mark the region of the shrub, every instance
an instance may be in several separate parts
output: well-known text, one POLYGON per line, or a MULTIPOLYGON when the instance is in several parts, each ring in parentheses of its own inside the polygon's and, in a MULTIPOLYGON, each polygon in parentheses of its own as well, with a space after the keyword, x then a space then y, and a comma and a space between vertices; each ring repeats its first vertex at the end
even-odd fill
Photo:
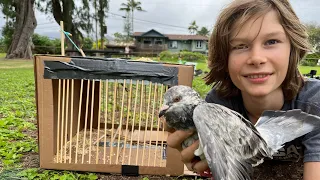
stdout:
POLYGON ((160 60, 173 61, 178 60, 179 56, 179 54, 177 53, 172 53, 169 51, 164 51, 159 54, 160 60))
POLYGON ((180 52, 182 60, 189 61, 204 61, 208 58, 205 55, 198 52, 192 52, 182 51, 184 52, 180 52))
POLYGON ((199 61, 206 61, 207 57, 201 53, 195 52, 182 51, 178 53, 173 53, 169 51, 164 51, 159 54, 160 60, 173 61, 175 61, 179 59, 179 54, 180 56, 182 61, 190 61, 194 62, 199 61))
POLYGON ((317 66, 318 61, 320 58, 320 54, 318 53, 312 53, 314 54, 309 54, 302 60, 300 64, 304 66, 317 66))

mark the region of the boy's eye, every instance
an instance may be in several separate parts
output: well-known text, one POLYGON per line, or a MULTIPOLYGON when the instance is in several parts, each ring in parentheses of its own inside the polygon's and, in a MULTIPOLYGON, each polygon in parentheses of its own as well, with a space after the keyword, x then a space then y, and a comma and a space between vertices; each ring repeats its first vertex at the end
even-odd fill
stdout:
POLYGON ((266 43, 266 45, 273 45, 279 43, 279 41, 274 39, 270 40, 269 39, 266 43))
POLYGON ((248 48, 248 46, 244 44, 239 44, 241 45, 237 45, 232 48, 234 50, 239 50, 248 48))

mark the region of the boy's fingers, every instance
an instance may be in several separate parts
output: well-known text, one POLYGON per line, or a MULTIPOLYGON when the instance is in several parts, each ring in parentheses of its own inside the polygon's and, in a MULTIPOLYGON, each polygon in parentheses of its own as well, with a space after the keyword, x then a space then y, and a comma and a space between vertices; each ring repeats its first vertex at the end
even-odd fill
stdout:
POLYGON ((184 163, 191 162, 194 157, 195 157, 194 153, 197 148, 198 150, 199 144, 199 140, 196 141, 190 146, 186 148, 181 151, 181 158, 184 163))
POLYGON ((194 133, 194 131, 192 130, 188 131, 184 131, 178 130, 170 134, 169 135, 167 139, 167 144, 168 146, 176 149, 181 150, 181 145, 184 140, 188 137, 194 133))
POLYGON ((193 168, 193 172, 194 171, 198 173, 202 173, 207 170, 208 170, 209 166, 208 168, 208 164, 207 161, 203 160, 201 161, 200 161, 194 164, 193 168))

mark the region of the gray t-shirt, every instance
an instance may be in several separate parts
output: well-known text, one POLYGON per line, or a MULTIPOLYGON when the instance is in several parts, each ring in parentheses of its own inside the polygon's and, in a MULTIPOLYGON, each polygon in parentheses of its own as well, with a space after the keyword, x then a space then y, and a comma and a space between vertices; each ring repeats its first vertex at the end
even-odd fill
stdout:
MULTIPOLYGON (((304 162, 320 162, 320 129, 304 136, 296 139, 290 142, 286 143, 284 147, 280 149, 278 153, 273 156, 273 160, 292 161, 299 161, 301 157, 304 157, 304 162)), ((281 109, 283 110, 300 109, 305 112, 311 114, 315 115, 320 116, 320 80, 312 79, 307 79, 304 86, 296 97, 296 98, 290 101, 286 101, 281 109)), ((207 95, 205 100, 209 103, 214 103, 223 105, 229 108, 238 112, 248 119, 247 112, 243 104, 242 96, 235 97, 228 99, 218 97, 214 88, 207 94, 207 95)))

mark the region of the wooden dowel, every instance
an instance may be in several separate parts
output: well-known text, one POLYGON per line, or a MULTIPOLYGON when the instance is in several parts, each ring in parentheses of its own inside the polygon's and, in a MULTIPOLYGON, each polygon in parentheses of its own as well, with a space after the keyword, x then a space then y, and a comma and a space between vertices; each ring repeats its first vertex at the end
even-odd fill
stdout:
POLYGON ((60 163, 64 162, 62 161, 63 157, 63 142, 64 126, 64 120, 65 104, 65 81, 63 78, 63 82, 62 97, 62 120, 61 125, 62 123, 61 127, 62 125, 61 130, 61 147, 60 145, 61 151, 60 149, 61 155, 61 159, 60 163))
POLYGON ((153 103, 151 120, 150 127, 150 133, 149 138, 150 136, 149 145, 148 160, 148 167, 150 164, 151 148, 151 140, 152 142, 151 138, 153 129, 153 123, 155 107, 156 93, 158 84, 157 83, 154 85, 153 98, 153 103))
POLYGON ((118 80, 115 80, 114 88, 113 97, 114 95, 113 107, 112 122, 111 136, 110 147, 110 165, 112 161, 113 151, 113 137, 114 125, 115 113, 117 98, 117 94, 116 96, 117 90, 117 86, 118 80))
MULTIPOLYGON (((129 97, 127 105, 128 110, 127 108, 126 126, 125 133, 126 133, 125 135, 124 146, 122 159, 124 160, 125 156, 126 144, 127 139, 129 122, 131 106, 131 102, 132 88, 132 78, 130 81, 129 93, 129 97)), ((124 161, 121 162, 124 163, 124 161)))
POLYGON ((78 114, 77 129, 77 133, 76 148, 75 159, 75 163, 77 163, 78 150, 79 142, 79 137, 80 125, 81 115, 82 101, 83 85, 83 79, 81 79, 81 84, 79 98, 79 109, 78 114))
MULTIPOLYGON (((163 140, 165 136, 165 132, 164 129, 165 125, 163 121, 162 123, 162 137, 163 135, 161 142, 161 157, 163 155, 164 141, 165 140, 163 140)), ((169 86, 165 86, 165 93, 167 91, 168 87, 169 86)), ((160 165, 162 168, 162 163, 163 165, 162 161, 160 161, 160 165)), ((163 93, 162 91, 161 96, 164 96, 163 95, 163 93)), ((162 100, 163 97, 161 98, 161 102, 162 100)))
POLYGON ((120 156, 119 152, 121 133, 122 128, 123 114, 124 105, 125 95, 126 80, 124 78, 123 83, 122 98, 121 106, 121 110, 119 122, 120 123, 118 129, 119 129, 118 140, 117 149, 116 160, 116 164, 118 164, 119 156, 120 156))
POLYGON ((71 160, 72 156, 72 150, 71 152, 72 146, 72 137, 73 133, 72 135, 73 131, 72 132, 73 128, 73 108, 74 92, 74 81, 72 78, 71 83, 71 101, 70 120, 71 121, 70 126, 70 139, 69 154, 69 163, 71 163, 72 159, 71 160))
POLYGON ((109 90, 108 85, 108 80, 106 80, 105 90, 106 94, 105 97, 105 121, 104 126, 105 124, 104 129, 104 155, 103 160, 104 158, 104 164, 106 164, 106 140, 107 142, 106 136, 107 132, 108 118, 108 94, 109 90))
MULTIPOLYGON (((98 124, 97 131, 98 129, 97 137, 101 136, 100 135, 100 126, 101 120, 100 122, 101 115, 100 117, 101 103, 101 92, 102 84, 102 80, 100 80, 99 89, 99 100, 98 115, 98 124)), ((99 143, 97 143, 96 150, 96 164, 98 164, 99 156, 98 158, 99 154, 99 143)))
POLYGON ((143 102, 142 104, 143 100, 143 93, 144 83, 143 79, 141 84, 140 99, 140 107, 139 118, 138 133, 137 149, 136 154, 136 165, 138 165, 138 160, 139 150, 138 146, 139 148, 140 138, 141 122, 142 114, 143 102))
POLYGON ((60 113, 61 99, 60 101, 61 97, 61 79, 59 79, 58 82, 58 106, 57 121, 57 132, 56 139, 57 137, 56 152, 56 163, 59 163, 60 161, 59 151, 60 139, 59 140, 60 136, 60 113))
MULTIPOLYGON (((131 165, 131 160, 132 146, 133 136, 135 121, 136 109, 138 94, 139 80, 137 80, 136 83, 135 101, 134 102, 134 110, 132 120, 131 134, 130 143, 129 157, 129 161, 128 164, 131 165)), ((137 145, 137 149, 138 151, 138 147, 137 145)))
MULTIPOLYGON (((149 81, 149 88, 148 103, 147 108, 146 121, 145 125, 144 138, 142 157, 144 158, 145 151, 146 145, 146 139, 147 129, 148 125, 149 117, 150 104, 151 96, 152 83, 153 82, 149 81)), ((142 161, 142 166, 144 165, 144 161, 142 161)))
POLYGON ((95 80, 93 80, 92 85, 91 101, 91 108, 90 125, 89 146, 89 164, 91 164, 91 158, 92 142, 92 133, 93 127, 92 129, 93 123, 93 114, 94 102, 95 86, 95 80))
MULTIPOLYGON (((157 133, 156 146, 155 155, 157 155, 157 150, 159 138, 159 131, 160 123, 160 119, 158 116, 157 121, 157 133)), ((159 107, 160 106, 162 106, 162 99, 163 101, 162 97, 163 98, 162 94, 163 96, 163 86, 164 88, 163 84, 161 84, 160 99, 159 107)), ((162 152, 161 150, 160 159, 160 164, 161 162, 162 156, 162 152)), ((154 166, 156 166, 156 159, 158 158, 155 158, 154 161, 154 166)), ((160 109, 160 108, 161 107, 157 108, 160 109)), ((162 145, 161 148, 162 150, 162 145)), ((162 138, 163 140, 163 137, 162 138)))
POLYGON ((67 89, 66 98, 66 110, 65 125, 65 137, 64 135, 65 140, 65 144, 64 149, 65 153, 64 158, 64 163, 66 163, 67 157, 67 144, 68 138, 67 140, 68 136, 68 124, 69 116, 68 118, 69 106, 69 79, 67 79, 66 82, 67 89))
POLYGON ((88 110, 89 103, 90 89, 90 80, 88 80, 87 87, 87 93, 86 104, 85 117, 84 132, 83 138, 82 155, 82 165, 84 162, 84 155, 86 135, 87 126, 88 110))

